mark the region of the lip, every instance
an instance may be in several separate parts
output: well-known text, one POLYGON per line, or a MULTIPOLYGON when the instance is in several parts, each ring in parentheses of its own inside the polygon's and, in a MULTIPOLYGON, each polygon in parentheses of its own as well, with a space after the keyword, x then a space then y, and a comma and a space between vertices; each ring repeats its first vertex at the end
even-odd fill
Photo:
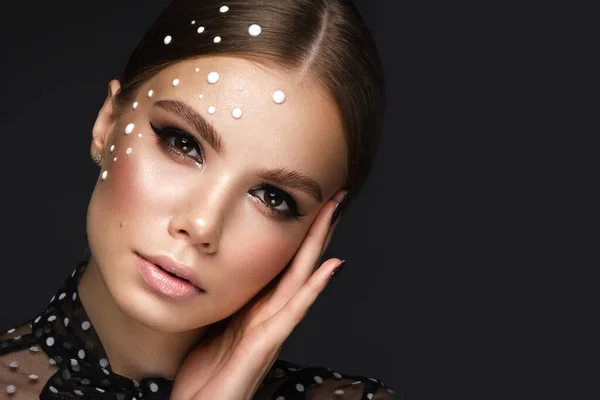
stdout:
POLYGON ((180 263, 165 255, 148 255, 137 252, 135 253, 142 258, 158 267, 188 281, 198 289, 201 291, 205 292, 205 290, 197 277, 193 268, 184 264, 180 263))

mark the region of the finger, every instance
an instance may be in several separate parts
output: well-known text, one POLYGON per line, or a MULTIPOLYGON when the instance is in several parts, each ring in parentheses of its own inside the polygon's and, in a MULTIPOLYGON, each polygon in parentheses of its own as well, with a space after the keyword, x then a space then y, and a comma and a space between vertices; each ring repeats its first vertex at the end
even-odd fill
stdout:
POLYGON ((288 301, 283 307, 268 320, 268 328, 273 334, 276 341, 284 342, 297 325, 306 315, 312 305, 323 291, 331 279, 331 275, 335 269, 342 261, 338 258, 332 258, 323 263, 320 267, 296 293, 288 301))
POLYGON ((285 302, 304 285, 314 270, 315 266, 320 261, 325 240, 331 228, 331 219, 337 203, 336 199, 344 194, 343 190, 337 193, 332 200, 321 209, 312 224, 299 249, 290 264, 287 272, 281 277, 280 281, 275 290, 273 297, 274 301, 280 301, 282 305, 285 302))

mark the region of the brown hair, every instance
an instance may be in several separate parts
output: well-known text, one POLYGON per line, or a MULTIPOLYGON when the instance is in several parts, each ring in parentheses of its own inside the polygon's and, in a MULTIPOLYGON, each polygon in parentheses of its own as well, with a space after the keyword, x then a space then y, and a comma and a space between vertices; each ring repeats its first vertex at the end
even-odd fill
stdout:
POLYGON ((328 89, 333 100, 337 103, 345 130, 347 149, 346 181, 343 187, 351 189, 347 203, 358 194, 370 172, 381 134, 385 97, 382 67, 374 41, 360 14, 352 2, 337 0, 231 0, 226 2, 211 0, 174 0, 159 15, 131 55, 120 79, 121 89, 117 96, 117 105, 122 106, 133 99, 140 85, 171 64, 184 60, 213 55, 234 55, 264 62, 270 62, 293 71, 306 71, 328 89), (250 24, 258 24, 263 28, 260 37, 253 37, 248 34, 250 24), (218 35, 223 39, 216 45, 212 39, 218 35), (173 40, 166 46, 164 40, 168 34, 173 40), (224 13, 219 10, 225 4, 230 9, 224 13), (199 26, 206 28, 204 32, 198 33, 199 26))

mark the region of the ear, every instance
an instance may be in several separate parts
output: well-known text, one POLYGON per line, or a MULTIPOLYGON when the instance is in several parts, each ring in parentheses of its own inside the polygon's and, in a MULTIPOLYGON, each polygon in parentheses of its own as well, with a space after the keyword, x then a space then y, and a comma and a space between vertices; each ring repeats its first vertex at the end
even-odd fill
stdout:
POLYGON ((103 155, 110 138, 109 136, 113 125, 117 118, 117 112, 115 102, 115 97, 120 89, 120 84, 118 80, 111 80, 109 83, 108 93, 105 101, 97 117, 92 130, 91 156, 93 158, 96 153, 103 155))

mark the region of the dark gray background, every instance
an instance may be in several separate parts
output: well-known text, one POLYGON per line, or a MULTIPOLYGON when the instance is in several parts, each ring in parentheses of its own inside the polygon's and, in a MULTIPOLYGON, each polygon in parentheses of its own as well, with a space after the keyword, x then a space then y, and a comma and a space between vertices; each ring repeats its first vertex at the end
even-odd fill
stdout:
MULTIPOLYGON (((468 393, 501 353, 511 353, 506 338, 511 336, 511 325, 499 323, 506 295, 497 287, 506 276, 504 267, 517 260, 508 251, 523 244, 500 228, 512 218, 508 206, 517 200, 496 186, 502 164, 490 165, 491 149, 500 141, 494 119, 483 120, 486 98, 485 82, 502 78, 477 75, 489 60, 478 57, 489 43, 477 42, 478 31, 465 28, 455 17, 474 11, 451 5, 413 5, 396 0, 374 1, 357 1, 379 44, 386 70, 389 95, 388 116, 378 159, 366 188, 342 219, 327 255, 348 259, 348 266, 331 284, 285 344, 281 357, 301 364, 322 365, 345 372, 378 377, 409 398, 430 398, 433 391, 451 396, 468 393)), ((85 247, 85 217, 87 204, 99 171, 89 157, 92 125, 105 97, 109 80, 118 77, 127 57, 167 0, 106 0, 100 1, 11 2, 11 11, 0 11, 1 54, 0 131, 2 142, 0 164, 4 237, 2 244, 2 274, 0 282, 0 329, 8 328, 39 313, 81 256, 85 247)))

